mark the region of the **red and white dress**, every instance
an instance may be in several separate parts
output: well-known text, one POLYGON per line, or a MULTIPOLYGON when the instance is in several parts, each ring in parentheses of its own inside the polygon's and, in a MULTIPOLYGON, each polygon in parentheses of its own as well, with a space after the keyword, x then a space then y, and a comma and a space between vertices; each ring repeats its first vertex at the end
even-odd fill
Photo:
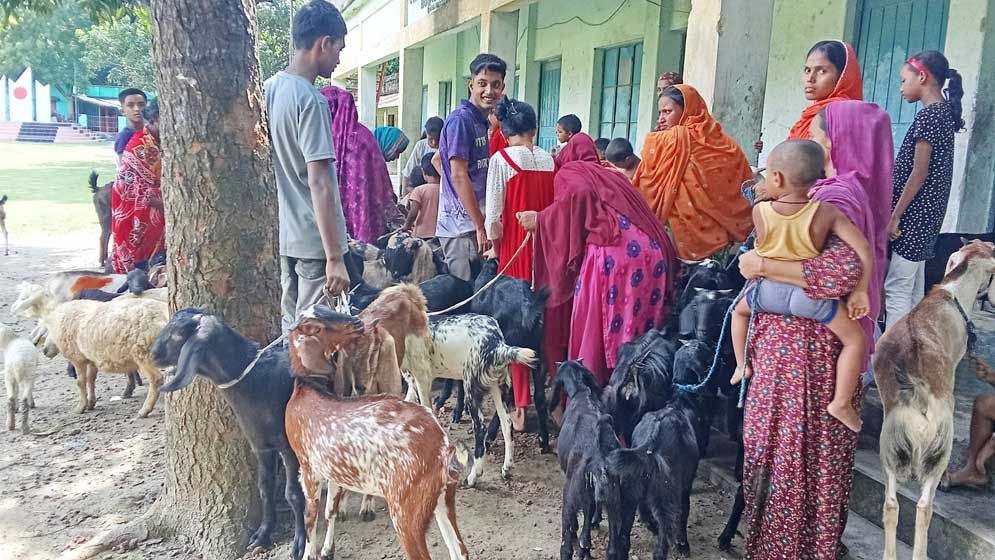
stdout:
MULTIPOLYGON (((516 213, 524 211, 541 211, 553 202, 553 181, 555 165, 551 155, 540 147, 511 146, 497 151, 490 159, 488 171, 486 196, 485 227, 490 240, 500 239, 498 256, 501 269, 510 260, 525 238, 527 232, 518 223, 516 213)), ((529 243, 507 269, 505 275, 533 282, 533 244, 529 243)), ((517 407, 523 408, 530 403, 529 380, 528 369, 516 363, 512 368, 512 383, 517 407)))

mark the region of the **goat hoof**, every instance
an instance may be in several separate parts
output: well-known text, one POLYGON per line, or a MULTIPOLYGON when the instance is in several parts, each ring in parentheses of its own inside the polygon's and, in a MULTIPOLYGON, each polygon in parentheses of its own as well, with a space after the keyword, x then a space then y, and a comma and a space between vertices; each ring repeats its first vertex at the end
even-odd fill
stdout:
POLYGON ((73 411, 77 414, 83 414, 88 410, 88 406, 84 404, 82 404, 77 406, 73 411))
POLYGON ((138 420, 139 419, 147 418, 150 414, 152 410, 148 410, 142 409, 137 416, 138 420))
POLYGON ((690 549, 689 544, 685 543, 678 543, 675 547, 675 556, 678 558, 690 558, 690 549))
POLYGON ((725 536, 720 536, 718 540, 718 544, 717 545, 719 550, 723 552, 728 552, 732 551, 732 547, 731 538, 723 537, 725 536))
POLYGON ((511 467, 502 467, 501 471, 501 475, 502 479, 507 480, 511 479, 511 467))
POLYGON ((360 514, 360 519, 365 522, 370 522, 375 520, 376 516, 375 512, 372 509, 367 511, 362 511, 360 514))

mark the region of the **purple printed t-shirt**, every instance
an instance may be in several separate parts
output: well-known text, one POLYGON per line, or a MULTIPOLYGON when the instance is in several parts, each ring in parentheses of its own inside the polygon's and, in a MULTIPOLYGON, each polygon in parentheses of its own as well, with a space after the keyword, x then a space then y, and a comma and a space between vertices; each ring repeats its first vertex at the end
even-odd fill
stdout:
POLYGON ((476 227, 460 202, 452 180, 450 158, 456 157, 467 161, 469 176, 482 213, 485 207, 486 182, 489 158, 488 131, 489 125, 487 120, 480 110, 468 100, 464 100, 446 119, 440 138, 439 147, 442 169, 436 236, 450 238, 475 231, 476 227))

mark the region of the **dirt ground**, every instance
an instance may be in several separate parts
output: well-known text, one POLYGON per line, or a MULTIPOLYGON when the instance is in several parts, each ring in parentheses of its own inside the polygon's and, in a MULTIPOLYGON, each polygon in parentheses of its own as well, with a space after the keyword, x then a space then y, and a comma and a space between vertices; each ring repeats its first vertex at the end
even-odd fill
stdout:
MULTIPOLYGON (((125 384, 122 375, 103 374, 97 380, 97 410, 80 416, 73 413, 77 393, 75 382, 66 376, 66 360, 59 357, 50 361, 43 358, 35 389, 36 409, 32 411, 32 428, 39 433, 63 426, 58 432, 46 437, 2 431, 0 439, 0 560, 52 560, 103 530, 136 517, 155 500, 162 486, 163 400, 148 419, 134 419, 146 392, 138 387, 133 399, 119 399, 125 384)), ((484 476, 475 489, 461 489, 458 494, 458 523, 473 558, 500 560, 543 560, 559 558, 561 485, 562 479, 555 454, 540 455, 534 434, 516 436, 516 459, 511 480, 500 479, 501 444, 489 457, 484 476)), ((11 315, 10 308, 21 281, 39 281, 50 271, 92 266, 96 259, 96 231, 79 234, 17 239, 12 256, 0 257, 0 320, 26 336, 34 324, 11 315)), ((358 499, 349 499, 350 517, 337 525, 337 557, 341 559, 404 559, 381 500, 376 520, 367 523, 357 520, 358 499)), ((737 559, 739 555, 719 552, 714 544, 733 498, 700 480, 695 484, 690 521, 692 559, 737 559)), ((101 559, 199 558, 181 535, 173 540, 150 539, 129 552, 117 551, 102 554, 101 559)), ((277 536, 278 547, 253 557, 268 560, 289 558, 289 527, 285 508, 277 536)), ((632 539, 632 559, 650 559, 653 536, 637 523, 632 539)), ((429 533, 429 546, 436 560, 446 557, 445 546, 434 526, 429 533)), ((604 558, 605 530, 595 532, 594 558, 604 558)), ((454 437, 472 442, 468 421, 450 429, 454 437)))

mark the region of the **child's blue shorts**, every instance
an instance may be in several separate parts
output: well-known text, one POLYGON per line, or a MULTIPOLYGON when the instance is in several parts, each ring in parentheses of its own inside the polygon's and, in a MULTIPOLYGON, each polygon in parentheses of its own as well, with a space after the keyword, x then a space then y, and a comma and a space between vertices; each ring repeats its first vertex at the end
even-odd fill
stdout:
MULTIPOLYGON (((838 313, 840 301, 836 300, 813 299, 806 295, 803 289, 799 287, 770 280, 764 280, 760 283, 759 291, 756 295, 756 303, 755 312, 765 312, 811 319, 824 324, 830 323, 838 313)), ((753 282, 748 288, 746 296, 746 303, 752 308, 754 304, 754 293, 757 289, 757 283, 753 282)))

